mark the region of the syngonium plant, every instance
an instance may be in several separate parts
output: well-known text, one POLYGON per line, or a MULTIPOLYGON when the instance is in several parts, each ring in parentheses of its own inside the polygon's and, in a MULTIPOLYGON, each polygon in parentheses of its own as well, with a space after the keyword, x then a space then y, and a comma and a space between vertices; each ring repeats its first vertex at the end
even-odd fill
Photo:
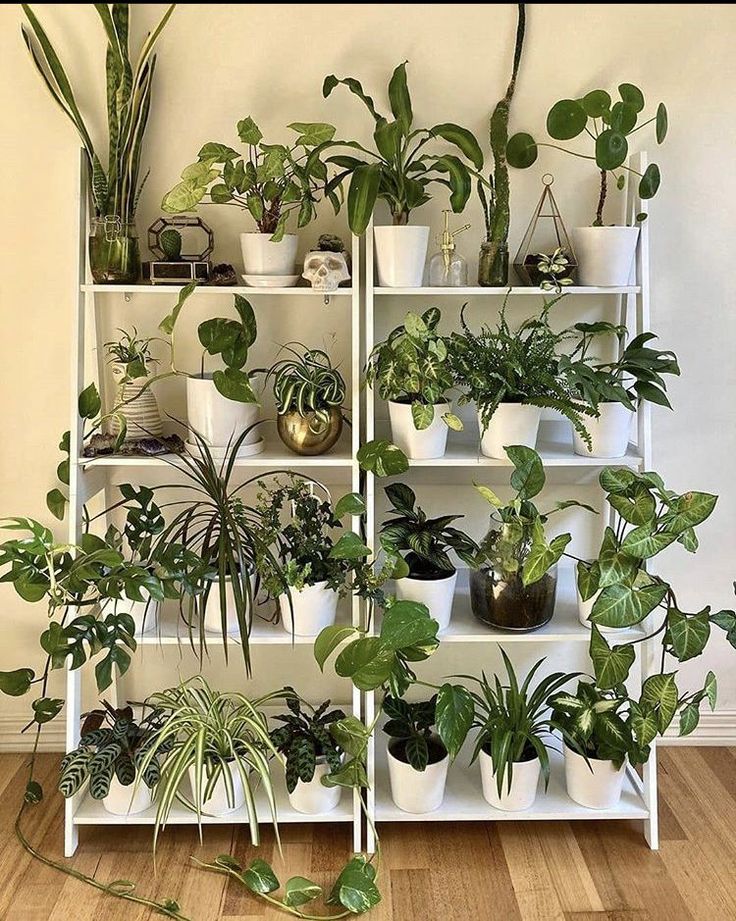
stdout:
MULTIPOLYGON (((564 141, 587 135, 595 145, 592 155, 570 150, 553 143, 537 142, 529 133, 519 132, 509 139, 506 152, 510 166, 523 169, 530 167, 537 159, 539 147, 550 147, 593 162, 600 172, 600 189, 593 226, 603 226, 609 173, 619 190, 624 189, 627 172, 639 177, 638 197, 645 200, 652 198, 660 186, 660 170, 656 163, 649 164, 643 174, 626 165, 631 135, 654 122, 657 144, 663 144, 669 126, 666 106, 660 102, 654 115, 641 122, 639 118, 645 107, 643 92, 631 83, 621 83, 618 88, 619 99, 614 102, 610 92, 597 88, 577 99, 562 99, 554 104, 547 115, 547 132, 553 140, 564 141)), ((647 215, 638 215, 637 220, 642 219, 647 215)))

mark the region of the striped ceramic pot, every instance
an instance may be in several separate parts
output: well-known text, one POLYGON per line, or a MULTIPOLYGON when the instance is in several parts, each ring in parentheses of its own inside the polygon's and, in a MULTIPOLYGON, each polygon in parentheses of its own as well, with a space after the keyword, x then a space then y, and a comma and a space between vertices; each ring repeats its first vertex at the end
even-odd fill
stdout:
POLYGON ((127 427, 125 441, 129 442, 151 437, 161 438, 163 434, 163 428, 157 401, 150 387, 143 389, 148 380, 145 376, 119 385, 116 401, 117 410, 112 421, 113 434, 118 436, 120 429, 120 415, 125 416, 127 427))

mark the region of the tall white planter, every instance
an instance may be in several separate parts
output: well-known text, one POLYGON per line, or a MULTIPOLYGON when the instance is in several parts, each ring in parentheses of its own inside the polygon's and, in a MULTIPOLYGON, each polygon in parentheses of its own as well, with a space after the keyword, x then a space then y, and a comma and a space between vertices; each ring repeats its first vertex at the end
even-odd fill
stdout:
POLYGON ((126 786, 122 785, 114 774, 113 776, 108 794, 102 801, 105 809, 108 813, 119 816, 135 815, 145 811, 153 804, 154 799, 153 792, 142 781, 126 786))
POLYGON ((330 768, 324 758, 318 758, 313 779, 308 782, 298 781, 294 791, 288 794, 289 802, 294 810, 307 815, 319 815, 328 813, 337 808, 341 799, 342 786, 326 787, 321 782, 322 778, 330 773, 330 768))
POLYGON ((317 636, 324 628, 335 623, 338 598, 338 592, 328 587, 324 580, 313 585, 307 585, 301 590, 291 589, 291 606, 289 602, 289 596, 285 594, 278 596, 283 629, 290 634, 309 637, 317 636))
MULTIPOLYGON (((189 428, 197 432, 211 448, 224 448, 237 439, 245 429, 259 421, 260 405, 229 400, 218 391, 210 375, 203 378, 195 377, 187 377, 187 412, 189 428)), ((244 439, 243 446, 254 446, 263 441, 258 428, 254 428, 244 439)))
POLYGON ((439 633, 445 632, 450 623, 457 576, 456 571, 445 578, 435 579, 423 579, 408 577, 397 579, 395 583, 396 595, 398 599, 413 601, 426 605, 429 611, 430 617, 439 623, 439 633))
POLYGON ((149 381, 148 377, 140 377, 120 385, 117 392, 116 403, 118 407, 116 413, 112 418, 112 431, 114 435, 118 435, 121 428, 119 416, 124 416, 126 423, 126 430, 125 441, 129 442, 151 437, 160 438, 163 434, 163 428, 158 405, 155 395, 150 387, 144 388, 149 381))
MULTIPOLYGON (((222 621, 219 586, 217 579, 212 585, 205 605, 204 626, 206 633, 222 634, 222 621)), ((226 623, 228 636, 240 636, 240 630, 236 611, 235 602, 231 579, 227 578, 226 583, 226 623)), ((256 594, 256 575, 250 575, 251 594, 254 599, 256 594)))
POLYGON ((245 274, 254 275, 292 275, 296 273, 295 266, 297 253, 298 237, 294 234, 285 234, 282 240, 278 242, 272 242, 268 233, 241 233, 240 238, 245 274))
POLYGON ((634 413, 623 404, 616 402, 599 403, 599 418, 584 416, 584 423, 591 437, 592 447, 590 451, 580 435, 574 429, 573 436, 575 453, 582 456, 615 458, 622 457, 626 454, 628 448, 631 425, 634 413))
POLYGON ((422 287, 429 235, 429 226, 388 225, 374 227, 375 254, 379 286, 386 287, 422 287))
POLYGON ((631 277, 639 231, 638 227, 615 226, 589 227, 578 227, 572 230, 574 248, 578 263, 578 276, 580 285, 602 287, 626 286, 632 283, 631 277))
POLYGON ((115 608, 116 612, 129 614, 133 618, 135 625, 135 636, 143 636, 154 632, 158 628, 160 607, 159 602, 152 599, 148 601, 131 601, 124 599, 117 602, 115 608))
MULTIPOLYGON (((243 806, 245 801, 245 795, 242 780, 235 761, 228 764, 229 773, 232 779, 232 798, 228 802, 227 785, 221 772, 214 785, 211 795, 200 804, 201 811, 207 815, 216 816, 222 816, 237 810, 243 806)), ((192 765, 188 770, 189 779, 192 795, 192 802, 195 803, 195 784, 196 774, 195 769, 192 765)), ((207 775, 205 770, 202 777, 202 795, 204 796, 207 785, 207 775)))
POLYGON ((619 769, 615 768, 612 762, 591 758, 587 763, 584 758, 565 745, 564 750, 565 772, 567 792, 571 799, 583 806, 593 809, 609 809, 615 807, 620 800, 625 773, 625 762, 619 769))
POLYGON ((513 763, 512 779, 510 789, 508 785, 508 773, 505 774, 502 785, 502 793, 499 798, 496 775, 494 771, 491 756, 481 749, 479 757, 483 794, 486 801, 492 806, 503 811, 520 811, 528 809, 532 806, 536 798, 541 768, 539 757, 528 761, 513 763))
POLYGON ((419 430, 415 427, 410 404, 389 401, 388 405, 392 436, 392 440, 406 455, 410 459, 428 459, 444 457, 449 429, 442 418, 450 409, 450 403, 435 404, 433 420, 428 428, 419 430))
POLYGON ((518 403, 501 403, 491 418, 488 426, 484 431, 479 412, 478 419, 481 430, 481 452, 486 456, 498 459, 506 459, 505 447, 511 445, 524 445, 533 449, 536 444, 542 408, 518 403))
POLYGON ((433 764, 428 764, 426 769, 422 772, 416 770, 410 765, 395 757, 389 748, 387 753, 388 759, 389 775, 392 798, 398 808, 408 813, 417 814, 432 812, 438 809, 443 802, 450 756, 445 754, 444 758, 433 764))

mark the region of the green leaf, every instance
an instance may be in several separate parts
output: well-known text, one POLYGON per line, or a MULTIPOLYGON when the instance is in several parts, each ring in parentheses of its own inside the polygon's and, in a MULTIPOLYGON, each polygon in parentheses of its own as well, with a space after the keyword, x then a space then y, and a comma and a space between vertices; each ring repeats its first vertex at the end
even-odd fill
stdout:
POLYGON ((249 116, 238 122, 237 127, 238 135, 242 143, 252 146, 258 145, 264 136, 252 118, 249 116))
POLYGON ((582 105, 575 100, 565 99, 555 103, 548 113, 547 120, 547 131, 552 138, 559 140, 568 140, 576 137, 582 133, 586 126, 588 117, 582 105))
POLYGON ((257 396, 253 390, 247 372, 228 367, 223 370, 216 370, 213 374, 213 381, 218 392, 228 399, 238 402, 254 404, 259 402, 257 396))
POLYGON ((78 409, 80 417, 92 420, 97 416, 101 408, 101 400, 96 385, 92 383, 80 393, 78 400, 78 409))
POLYGON ((615 170, 626 161, 628 154, 628 143, 624 134, 620 131, 609 128, 601 132, 596 139, 595 149, 596 163, 601 170, 615 170))
POLYGON ((515 134, 509 139, 506 150, 506 155, 508 163, 514 168, 523 169, 528 168, 536 162, 538 155, 538 147, 532 136, 527 133, 521 132, 515 134))
POLYGON ((474 135, 467 129, 452 123, 444 123, 429 129, 433 137, 440 137, 458 147, 462 153, 473 165, 478 170, 482 170, 484 163, 484 159, 482 151, 474 135))
POLYGON ((586 115, 590 118, 599 118, 605 113, 609 111, 611 106, 611 98, 608 92, 604 90, 593 90, 585 95, 580 103, 586 115))
POLYGON ((665 584, 656 583, 637 589, 627 585, 615 584, 604 588, 594 603, 590 618, 593 623, 608 627, 630 627, 639 623, 665 598, 668 588, 665 584))
POLYGON ((604 468, 599 476, 599 482, 602 489, 609 493, 619 494, 626 492, 629 488, 636 480, 636 476, 630 469, 624 468, 604 468))
POLYGON ((598 590, 600 578, 600 569, 597 563, 589 564, 579 560, 576 567, 577 579, 577 586, 580 596, 583 601, 587 601, 591 599, 598 590))
POLYGON ((646 706, 657 708, 657 721, 660 734, 664 733, 670 724, 677 709, 678 699, 678 693, 675 681, 675 673, 657 674, 647 678, 642 687, 641 703, 646 706))
POLYGON ((543 466, 540 456, 531 448, 519 444, 505 447, 506 454, 514 465, 515 469, 511 477, 511 485, 519 494, 520 498, 529 500, 541 491, 545 483, 545 475, 543 466))
POLYGON ((207 142, 200 150, 198 154, 198 160, 209 160, 215 163, 226 163, 232 160, 237 159, 241 156, 237 151, 225 144, 213 142, 207 142))
POLYGON ((647 167, 639 182, 638 193, 640 198, 646 200, 651 199, 657 192, 661 181, 661 177, 659 167, 654 163, 650 163, 647 167))
POLYGON ((635 648, 630 644, 618 645, 611 648, 596 626, 592 624, 591 630, 590 655, 593 663, 597 686, 603 690, 613 688, 627 680, 631 667, 635 660, 635 648))
POLYGON ((464 427, 462 420, 458 416, 451 412, 446 412, 442 417, 442 419, 449 429, 456 431, 462 431, 464 427))
POLYGON ((60 521, 64 519, 66 505, 68 501, 66 497, 57 487, 47 493, 46 502, 48 508, 52 515, 60 521))
POLYGON ((559 560, 571 538, 570 534, 557 535, 548 546, 543 523, 538 516, 532 523, 532 537, 531 544, 522 568, 522 583, 527 586, 539 581, 552 566, 559 560))
POLYGON ((651 558, 675 541, 677 536, 675 533, 660 532, 654 532, 651 525, 643 525, 628 533, 621 544, 621 552, 641 560, 651 558))
POLYGON ((680 713, 679 730, 679 735, 684 736, 688 735, 696 729, 699 723, 700 715, 699 705, 694 703, 690 703, 682 709, 680 713))
POLYGON ((351 626, 333 625, 324 628, 317 637, 314 643, 314 656, 321 670, 323 670, 325 662, 336 648, 341 645, 344 641, 353 637, 358 633, 357 628, 351 626))
POLYGON ((394 650, 378 637, 364 637, 351 643, 339 654, 335 663, 335 671, 341 677, 350 678, 355 686, 360 690, 368 691, 377 689, 387 680, 393 668, 396 658, 394 650))
POLYGON ((340 498, 336 504, 334 510, 335 518, 340 519, 347 515, 358 516, 365 514, 366 510, 365 502, 362 496, 358 493, 348 493, 340 498))
POLYGON ((625 494, 613 494, 609 496, 608 501, 624 520, 633 525, 643 525, 654 520, 656 508, 656 500, 648 488, 642 483, 637 483, 625 494))
POLYGON ((446 683, 441 686, 437 695, 436 710, 436 721, 437 731, 452 760, 457 756, 472 726, 474 714, 474 706, 473 699, 469 691, 461 685, 453 685, 446 683))
POLYGON ((637 113, 641 112, 644 108, 645 104, 644 97, 640 89, 632 84, 624 83, 618 86, 619 93, 623 102, 631 107, 637 113))
POLYGON ((159 325, 159 330, 167 335, 171 335, 173 332, 180 313, 185 303, 196 288, 197 283, 193 281, 188 284, 181 289, 176 303, 171 313, 164 318, 159 325))
POLYGON ((430 618, 428 610, 426 606, 418 602, 403 600, 395 602, 385 611, 381 625, 380 639, 390 648, 398 651, 436 639, 438 627, 437 622, 430 618))
POLYGON ((703 651, 710 636, 710 630, 709 607, 696 614, 686 615, 674 608, 670 608, 667 617, 667 638, 671 646, 671 653, 681 662, 699 656, 703 651))
POLYGON ((361 446, 356 455, 358 462, 364 471, 373 473, 379 477, 393 476, 406 472, 409 468, 408 458, 397 446, 386 440, 373 440, 361 446))
POLYGON ((381 183, 381 164, 372 163, 370 164, 361 164, 353 170, 348 195, 348 222, 352 232, 359 235, 364 233, 371 218, 381 183))
POLYGON ((348 755, 354 757, 360 757, 364 754, 370 735, 366 726, 356 716, 349 716, 330 724, 329 732, 332 737, 340 748, 348 755))
POLYGON ((305 147, 315 147, 332 140, 336 130, 334 126, 326 123, 304 123, 297 122, 287 125, 290 129, 300 134, 295 143, 305 147))
POLYGON ((381 898, 380 893, 374 882, 375 870, 362 855, 351 859, 340 873, 326 902, 331 905, 341 905, 349 911, 355 914, 362 914, 379 904, 381 898))
POLYGON ((254 859, 249 866, 242 874, 242 879, 248 889, 257 894, 268 894, 278 889, 280 884, 271 867, 267 862, 261 859, 254 859))
POLYGON ((411 413, 414 426, 417 431, 421 431, 427 429, 431 424, 434 419, 435 409, 432 404, 425 404, 415 400, 411 405, 411 413))
POLYGON ((32 708, 34 715, 34 721, 39 724, 43 724, 52 720, 57 716, 63 707, 64 703, 64 699, 57 699, 45 697, 33 701, 32 708))
POLYGON ((322 786, 333 787, 337 786, 349 788, 367 788, 369 784, 365 767, 362 760, 356 758, 347 761, 341 769, 322 778, 322 786))
POLYGON ((488 487, 473 483, 474 487, 485 500, 494 507, 499 508, 503 507, 503 501, 488 487))
POLYGON ((29 780, 27 783, 23 798, 26 803, 31 804, 39 804, 43 799, 43 788, 37 781, 29 780))
POLYGON ((33 670, 29 668, 21 668, 11 671, 0 671, 0 692, 10 696, 16 697, 24 695, 30 689, 32 681, 36 678, 33 670))
POLYGON ((297 907, 308 903, 319 897, 322 893, 321 887, 312 881, 300 876, 296 876, 289 879, 285 885, 284 904, 289 907, 297 907))
POLYGON ((371 552, 358 535, 350 530, 342 535, 335 545, 330 549, 329 556, 331 559, 342 560, 358 560, 363 559, 369 556, 371 552))
POLYGON ((396 67, 389 82, 388 93, 391 111, 395 119, 401 123, 405 135, 410 131, 413 119, 411 99, 407 83, 406 68, 406 61, 396 67))
POLYGON ((709 671, 707 674, 704 686, 704 691, 709 702, 711 711, 714 711, 717 703, 717 678, 713 671, 709 671))
POLYGON ((666 137, 668 129, 668 116, 666 107, 663 103, 659 103, 656 114, 656 121, 655 125, 656 131, 656 139, 658 144, 662 144, 666 137))
POLYGON ((643 746, 648 745, 656 738, 658 731, 658 726, 657 717, 654 711, 648 707, 643 708, 634 702, 631 703, 630 727, 639 745, 643 746))

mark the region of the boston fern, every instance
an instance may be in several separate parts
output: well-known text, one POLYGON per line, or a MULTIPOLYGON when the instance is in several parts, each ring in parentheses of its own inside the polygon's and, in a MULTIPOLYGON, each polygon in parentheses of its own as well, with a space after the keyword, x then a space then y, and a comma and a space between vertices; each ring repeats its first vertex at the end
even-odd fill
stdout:
POLYGON ((293 694, 285 699, 291 713, 278 715, 273 718, 285 724, 270 732, 272 744, 286 757, 286 783, 288 792, 292 793, 300 780, 306 784, 313 779, 318 759, 324 759, 333 773, 339 771, 342 765, 342 751, 330 733, 330 725, 345 718, 345 713, 339 709, 329 710, 330 700, 325 701, 316 709, 303 702, 288 685, 284 690, 293 694), (305 706, 311 711, 305 713, 305 706))
POLYGON ((296 411, 304 418, 314 415, 309 427, 318 435, 330 424, 330 409, 342 407, 346 394, 346 383, 339 370, 333 367, 329 355, 321 349, 309 349, 296 342, 300 346, 301 352, 287 344, 282 348, 292 355, 276 361, 267 372, 267 380, 273 376, 273 390, 277 413, 281 415, 296 411))
POLYGON ((429 519, 422 508, 416 505, 416 495, 410 487, 401 483, 395 483, 383 488, 394 510, 394 517, 385 520, 380 531, 382 546, 388 551, 395 553, 405 553, 405 561, 409 568, 409 574, 415 577, 445 575, 455 572, 455 568, 449 554, 452 550, 469 566, 476 566, 479 546, 465 533, 451 526, 452 522, 464 517, 459 515, 448 515, 429 519))

